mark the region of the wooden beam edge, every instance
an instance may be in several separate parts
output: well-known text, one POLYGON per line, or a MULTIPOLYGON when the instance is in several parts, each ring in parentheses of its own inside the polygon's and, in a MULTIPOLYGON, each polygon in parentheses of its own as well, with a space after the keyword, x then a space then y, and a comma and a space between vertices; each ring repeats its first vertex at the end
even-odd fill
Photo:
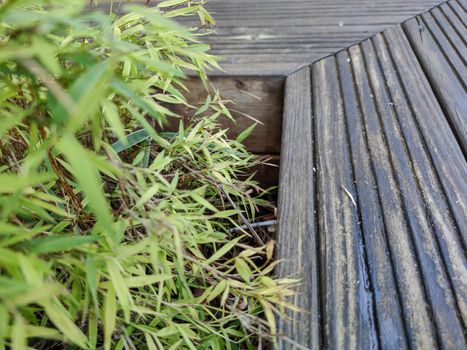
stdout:
POLYGON ((301 282, 296 295, 291 301, 302 309, 302 312, 287 312, 288 320, 282 317, 278 317, 278 330, 281 335, 279 349, 300 349, 297 343, 306 348, 319 348, 319 330, 317 262, 318 258, 315 228, 314 202, 313 142, 310 68, 306 66, 286 78, 285 87, 280 172, 278 212, 279 216, 276 257, 284 261, 277 268, 276 273, 279 278, 300 278, 301 282))

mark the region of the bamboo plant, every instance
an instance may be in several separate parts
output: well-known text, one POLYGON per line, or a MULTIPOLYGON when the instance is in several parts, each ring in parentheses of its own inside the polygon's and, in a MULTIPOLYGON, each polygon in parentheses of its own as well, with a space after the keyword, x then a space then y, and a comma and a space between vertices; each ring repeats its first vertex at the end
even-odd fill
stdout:
POLYGON ((182 27, 171 19, 178 16, 199 16, 202 27, 215 24, 201 1, 175 0, 159 2, 153 6, 127 6, 124 15, 103 11, 89 11, 89 4, 77 0, 57 1, 12 0, 0 3, 0 349, 252 349, 277 339, 275 320, 290 305, 284 300, 293 293, 294 280, 276 280, 271 274, 277 263, 273 257, 274 242, 247 230, 232 228, 253 220, 259 207, 268 205, 261 196, 263 192, 247 173, 260 161, 241 144, 249 130, 232 141, 218 125, 219 118, 232 117, 218 94, 213 94, 196 106, 189 105, 185 97, 184 77, 187 70, 195 72, 208 85, 206 71, 218 65, 195 29, 182 27), (194 116, 172 133, 164 129, 166 119, 183 117, 172 112, 171 105, 180 104, 193 111, 194 116))

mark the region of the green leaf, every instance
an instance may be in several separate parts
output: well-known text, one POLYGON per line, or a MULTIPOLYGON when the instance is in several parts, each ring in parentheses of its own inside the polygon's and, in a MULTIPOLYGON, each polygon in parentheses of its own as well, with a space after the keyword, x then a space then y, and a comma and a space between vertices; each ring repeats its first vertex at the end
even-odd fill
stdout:
POLYGON ((74 219, 75 215, 68 212, 55 205, 49 203, 44 201, 32 198, 28 198, 28 204, 32 204, 36 206, 44 209, 48 211, 56 214, 65 218, 74 219))
POLYGON ((245 140, 251 133, 257 125, 257 123, 254 123, 237 136, 236 141, 241 142, 245 140))
POLYGON ((151 275, 139 276, 127 278, 124 279, 125 283, 128 288, 135 288, 142 287, 167 280, 171 278, 171 276, 169 275, 164 275, 160 274, 162 275, 151 275))
POLYGON ((57 328, 61 331, 64 336, 75 344, 83 348, 87 348, 87 338, 80 329, 71 319, 69 314, 61 303, 55 298, 51 300, 46 302, 41 302, 44 308, 47 315, 57 328))
POLYGON ((90 350, 95 350, 97 345, 98 333, 98 323, 97 318, 95 313, 90 313, 89 317, 88 326, 89 342, 90 350))
POLYGON ((109 61, 103 61, 105 62, 97 63, 89 68, 74 81, 69 90, 69 94, 71 98, 75 103, 75 106, 64 106, 61 102, 57 101, 56 104, 51 107, 51 113, 57 124, 62 124, 68 121, 72 124, 73 129, 79 128, 86 119, 98 97, 102 94, 105 82, 104 78, 109 69, 109 61), (96 86, 102 86, 102 88, 98 90, 96 86), (73 113, 73 118, 71 118, 71 112, 73 113))
POLYGON ((89 243, 95 242, 103 238, 99 236, 79 236, 72 234, 62 234, 60 235, 55 235, 51 236, 34 238, 26 242, 21 244, 19 247, 26 249, 30 252, 35 253, 49 253, 70 250, 84 244, 89 243))
POLYGON ((15 321, 12 328, 11 333, 11 346, 12 350, 26 350, 27 348, 27 339, 24 321, 24 320, 19 314, 15 317, 15 321))
POLYGON ((146 340, 146 344, 148 348, 148 350, 158 350, 158 348, 155 343, 150 333, 144 332, 145 338, 146 340))
POLYGON ((219 259, 236 246, 241 239, 244 238, 241 236, 231 240, 224 245, 211 256, 206 262, 206 263, 210 264, 215 261, 219 259))
POLYGON ((97 272, 97 268, 95 260, 92 256, 88 256, 87 260, 86 261, 86 279, 90 293, 96 307, 97 309, 99 304, 97 293, 97 278, 98 280, 97 272))
POLYGON ((221 280, 209 294, 206 300, 208 302, 210 302, 220 295, 220 294, 224 292, 224 291, 227 287, 228 284, 227 283, 225 280, 221 280))
POLYGON ((149 139, 150 137, 149 133, 145 129, 141 129, 131 133, 123 140, 118 141, 112 144, 111 146, 114 150, 115 152, 119 153, 136 145, 140 143, 149 139))
POLYGON ((166 338, 179 333, 179 331, 175 324, 172 324, 161 329, 155 333, 155 335, 162 338, 166 338))
POLYGON ((104 325, 103 323, 104 333, 104 350, 110 350, 112 345, 112 335, 115 329, 117 316, 117 304, 114 287, 110 286, 107 291, 105 295, 103 313, 104 311, 103 319, 104 325))
POLYGON ((226 218, 239 214, 239 210, 237 209, 229 209, 231 210, 226 210, 218 212, 212 215, 212 217, 217 218, 226 218))
POLYGON ((115 289, 116 294, 123 311, 126 322, 130 322, 130 305, 132 300, 131 295, 125 283, 125 281, 120 271, 118 264, 113 260, 107 261, 107 266, 111 281, 115 289))
POLYGON ((163 8, 165 7, 169 7, 178 5, 189 2, 187 1, 189 0, 167 0, 169 1, 164 1, 158 4, 157 7, 163 8))
POLYGON ((25 176, 5 174, 0 174, 0 193, 12 193, 23 190, 30 186, 34 186, 34 185, 48 182, 55 177, 52 173, 37 173, 35 174, 31 174, 26 177, 25 176))
POLYGON ((190 193, 190 196, 197 202, 204 207, 214 212, 215 212, 219 211, 210 203, 205 199, 202 197, 197 193, 193 191, 193 192, 190 193))
POLYGON ((73 136, 67 135, 62 138, 58 145, 59 150, 63 153, 70 163, 75 178, 86 196, 88 204, 91 208, 103 226, 106 230, 113 231, 112 226, 113 222, 106 199, 102 190, 102 181, 87 152, 73 136))
POLYGON ((252 275, 252 272, 247 263, 243 260, 239 258, 237 258, 236 257, 235 262, 236 269, 239 275, 247 282, 249 282, 252 275))
POLYGON ((9 324, 9 320, 10 316, 7 310, 5 305, 3 303, 1 304, 0 305, 0 349, 3 350, 5 349, 5 339, 7 336, 7 327, 9 324))
POLYGON ((57 329, 53 328, 37 326, 27 325, 25 326, 28 337, 35 338, 42 338, 56 340, 63 340, 64 337, 63 337, 57 329))
POLYGON ((101 104, 103 109, 103 113, 108 123, 120 141, 125 139, 125 132, 124 127, 119 115, 119 112, 115 104, 107 100, 101 101, 101 104))
POLYGON ((163 122, 166 119, 164 115, 154 110, 150 104, 138 95, 135 92, 135 91, 122 81, 118 79, 114 79, 111 81, 111 85, 117 93, 131 101, 138 107, 143 110, 155 119, 155 120, 163 122))

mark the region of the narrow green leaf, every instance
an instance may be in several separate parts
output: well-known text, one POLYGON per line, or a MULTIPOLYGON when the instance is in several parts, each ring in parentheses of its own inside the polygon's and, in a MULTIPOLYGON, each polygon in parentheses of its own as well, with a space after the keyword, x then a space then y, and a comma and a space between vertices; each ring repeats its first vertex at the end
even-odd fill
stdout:
POLYGON ((245 140, 251 133, 257 125, 257 123, 254 123, 237 136, 236 141, 241 142, 245 140))
POLYGON ((97 293, 97 278, 98 280, 97 272, 97 268, 95 259, 91 256, 87 256, 89 257, 86 260, 86 279, 91 296, 95 306, 96 306, 97 309, 99 304, 97 293))
POLYGON ((237 258, 236 260, 235 258, 235 263, 236 269, 239 275, 247 282, 249 282, 252 275, 252 272, 247 263, 243 260, 239 258, 237 258))
POLYGON ((65 337, 75 344, 83 348, 87 348, 87 338, 80 329, 71 319, 69 314, 61 303, 57 299, 53 298, 52 300, 42 303, 47 315, 54 324, 62 333, 65 337))
POLYGON ((231 240, 214 253, 206 262, 206 263, 210 264, 215 261, 219 259, 236 246, 238 243, 243 237, 241 236, 231 240))
POLYGON ((210 302, 220 295, 222 293, 223 293, 227 286, 227 282, 225 280, 221 280, 209 294, 209 295, 206 300, 208 301, 206 302, 210 302))
POLYGON ((54 340, 62 340, 65 338, 60 334, 61 333, 54 328, 53 328, 38 326, 26 325, 25 327, 28 337, 35 338, 42 338, 54 340))
POLYGON ((116 142, 111 145, 115 152, 119 153, 140 143, 150 138, 150 136, 146 129, 141 129, 136 131, 129 134, 124 140, 120 140, 116 142))
POLYGON ((73 136, 67 135, 62 138, 58 145, 59 150, 66 156, 71 166, 75 178, 84 192, 86 196, 88 204, 91 208, 105 229, 112 231, 112 224, 113 222, 106 199, 102 190, 102 181, 97 171, 89 157, 87 152, 73 136))
POLYGON ((18 314, 15 318, 15 319, 11 332, 11 346, 12 350, 26 350, 27 348, 27 339, 24 321, 24 319, 18 314))
POLYGON ((148 350, 159 350, 154 341, 150 333, 144 332, 145 337, 146 341, 146 345, 148 346, 148 350))
POLYGON ((112 346, 112 335, 115 329, 116 324, 117 310, 117 304, 114 287, 110 286, 107 291, 105 295, 103 312, 104 312, 103 318, 104 324, 103 326, 104 330, 104 350, 110 350, 112 346))
POLYGON ((197 202, 204 207, 214 212, 215 212, 219 211, 210 203, 205 199, 202 197, 197 193, 193 191, 193 192, 190 193, 190 196, 197 202))
POLYGON ((107 263, 107 267, 109 272, 110 278, 115 289, 116 294, 123 311, 126 322, 129 322, 130 318, 130 306, 132 298, 128 289, 126 286, 125 281, 120 271, 118 264, 113 260, 109 260, 107 263))
POLYGON ((160 274, 162 275, 151 275, 139 276, 127 278, 124 280, 127 287, 130 288, 135 288, 142 287, 167 280, 171 278, 171 276, 169 275, 164 275, 160 274))
POLYGON ((22 243, 19 247, 27 250, 33 253, 49 253, 70 250, 84 244, 89 243, 95 242, 103 238, 99 236, 77 236, 73 234, 63 234, 57 235, 34 238, 26 242, 22 243))
POLYGON ((125 132, 123 124, 120 118, 118 110, 114 103, 105 99, 101 104, 103 109, 103 113, 108 123, 120 141, 125 139, 125 132))
POLYGON ((115 91, 124 97, 131 101, 138 107, 143 110, 158 121, 164 122, 166 118, 164 116, 164 115, 154 110, 150 104, 141 97, 136 94, 134 90, 130 88, 122 81, 114 78, 111 82, 111 86, 113 87, 115 91))
POLYGON ((0 174, 0 193, 12 193, 26 189, 29 186, 33 186, 41 183, 45 183, 51 180, 56 176, 50 173, 37 173, 35 174, 31 174, 26 177, 8 174, 0 174))
POLYGON ((10 316, 4 304, 0 304, 0 350, 4 350, 5 348, 5 340, 7 336, 7 327, 9 323, 9 320, 10 316))
POLYGON ((72 124, 74 129, 80 127, 87 117, 92 109, 93 103, 89 103, 101 94, 97 92, 96 85, 104 85, 104 75, 108 72, 109 64, 108 60, 91 66, 74 81, 69 90, 69 94, 71 98, 75 103, 75 106, 65 106, 60 102, 57 101, 55 105, 51 107, 51 113, 54 119, 58 124, 62 124, 68 121, 72 124), (73 118, 70 118, 71 112, 73 113, 73 118))
POLYGON ((98 333, 98 323, 97 318, 95 313, 90 313, 89 317, 88 326, 89 342, 90 350, 95 350, 97 345, 98 333))
POLYGON ((169 7, 178 5, 189 2, 187 1, 189 0, 167 0, 169 1, 164 1, 158 4, 157 7, 163 8, 165 7, 169 7))

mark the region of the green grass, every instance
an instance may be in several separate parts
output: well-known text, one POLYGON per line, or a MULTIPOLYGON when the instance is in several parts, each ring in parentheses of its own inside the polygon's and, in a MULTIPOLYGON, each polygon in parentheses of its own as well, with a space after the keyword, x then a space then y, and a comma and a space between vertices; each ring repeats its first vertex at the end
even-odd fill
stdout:
POLYGON ((155 8, 133 7, 127 15, 118 17, 110 13, 86 12, 81 1, 44 1, 19 0, 0 2, 0 349, 74 349, 253 349, 265 341, 276 342, 275 318, 287 307, 295 308, 284 300, 292 294, 296 281, 274 279, 273 240, 258 245, 250 231, 230 230, 243 224, 239 216, 254 222, 259 208, 270 205, 263 198, 264 193, 248 174, 260 160, 247 151, 241 142, 252 129, 231 141, 218 126, 218 119, 231 116, 219 95, 215 94, 195 107, 189 105, 184 98, 184 70, 194 70, 207 85, 206 71, 218 64, 195 32, 179 26, 169 18, 181 15, 197 15, 205 27, 214 23, 200 1, 165 1, 155 8), (196 110, 196 117, 175 132, 159 132, 167 118, 179 118, 170 109, 174 103, 196 110))

